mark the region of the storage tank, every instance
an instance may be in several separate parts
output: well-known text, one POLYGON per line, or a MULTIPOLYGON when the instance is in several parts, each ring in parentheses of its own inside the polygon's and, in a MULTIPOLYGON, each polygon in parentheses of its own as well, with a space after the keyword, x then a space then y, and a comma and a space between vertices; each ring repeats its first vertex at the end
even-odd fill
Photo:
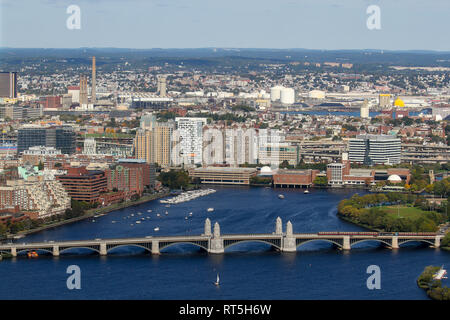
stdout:
POLYGON ((295 103, 295 92, 293 88, 283 88, 281 91, 281 95, 280 99, 282 104, 291 104, 295 103))
POLYGON ((275 86, 270 89, 270 95, 271 101, 273 101, 280 100, 281 96, 281 90, 284 88, 281 86, 275 86))

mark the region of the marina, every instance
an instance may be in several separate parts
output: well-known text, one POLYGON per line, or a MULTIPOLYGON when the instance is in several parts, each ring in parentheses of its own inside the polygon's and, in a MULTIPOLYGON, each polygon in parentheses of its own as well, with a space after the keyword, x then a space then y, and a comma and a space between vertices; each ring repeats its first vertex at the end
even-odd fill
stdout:
POLYGON ((205 196, 216 192, 216 190, 212 189, 202 189, 200 190, 187 191, 173 198, 160 200, 160 203, 171 204, 177 204, 182 203, 193 200, 199 197, 205 196))

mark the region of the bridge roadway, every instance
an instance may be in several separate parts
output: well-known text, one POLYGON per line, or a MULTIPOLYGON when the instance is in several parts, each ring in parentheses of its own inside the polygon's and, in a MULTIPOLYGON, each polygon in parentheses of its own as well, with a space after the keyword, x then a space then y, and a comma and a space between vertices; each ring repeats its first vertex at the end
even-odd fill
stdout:
POLYGON ((15 257, 22 252, 39 251, 49 252, 54 256, 58 256, 65 251, 76 248, 85 248, 96 252, 101 255, 106 255, 112 250, 119 247, 129 246, 140 247, 153 254, 160 254, 160 250, 176 244, 187 243, 200 247, 210 253, 224 253, 225 249, 239 243, 248 242, 260 242, 268 244, 281 252, 295 252, 299 246, 315 241, 326 241, 343 250, 350 250, 353 245, 366 241, 377 241, 390 248, 397 249, 404 243, 413 241, 424 242, 433 247, 438 248, 443 235, 428 235, 388 234, 384 235, 380 234, 372 235, 361 233, 335 234, 294 233, 290 220, 286 225, 286 232, 283 232, 281 219, 277 217, 274 233, 268 234, 221 234, 219 223, 214 223, 214 232, 211 234, 211 222, 207 218, 205 222, 205 229, 203 235, 161 236, 149 236, 141 238, 127 238, 62 241, 54 241, 35 243, 12 243, 0 245, 0 252, 10 254, 15 257))

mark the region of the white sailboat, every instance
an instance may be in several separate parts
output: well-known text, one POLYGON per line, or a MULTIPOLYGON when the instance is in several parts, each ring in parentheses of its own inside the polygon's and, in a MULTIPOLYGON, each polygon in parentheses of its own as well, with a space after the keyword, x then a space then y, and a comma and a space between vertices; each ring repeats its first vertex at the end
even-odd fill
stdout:
POLYGON ((214 284, 217 286, 219 286, 220 278, 219 279, 219 275, 217 272, 217 276, 216 281, 214 284))

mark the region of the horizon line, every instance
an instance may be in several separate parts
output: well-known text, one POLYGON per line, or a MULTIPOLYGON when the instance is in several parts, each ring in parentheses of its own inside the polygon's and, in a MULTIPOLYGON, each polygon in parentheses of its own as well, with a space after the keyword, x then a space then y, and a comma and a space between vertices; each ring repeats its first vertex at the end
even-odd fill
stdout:
POLYGON ((34 49, 45 50, 98 50, 112 49, 117 50, 187 50, 215 49, 228 50, 268 50, 287 51, 291 50, 304 51, 356 51, 401 52, 411 52, 434 53, 446 53, 450 54, 450 50, 419 49, 378 49, 370 48, 358 49, 354 48, 338 49, 321 49, 299 48, 281 48, 259 47, 219 47, 215 46, 209 47, 160 47, 144 48, 122 47, 18 47, 0 46, 0 50, 7 49, 30 50, 34 49))

